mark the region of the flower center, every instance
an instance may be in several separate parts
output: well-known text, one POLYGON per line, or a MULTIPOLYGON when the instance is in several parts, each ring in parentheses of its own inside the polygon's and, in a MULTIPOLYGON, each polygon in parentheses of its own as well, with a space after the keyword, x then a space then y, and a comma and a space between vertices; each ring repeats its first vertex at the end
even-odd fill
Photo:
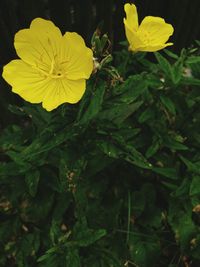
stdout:
POLYGON ((49 76, 52 78, 60 78, 64 77, 64 71, 62 67, 62 64, 55 64, 57 63, 53 60, 51 64, 51 68, 49 72, 49 76))
POLYGON ((47 78, 57 79, 65 77, 66 71, 63 64, 67 62, 59 63, 57 62, 53 59, 51 63, 50 69, 46 64, 43 64, 42 66, 42 61, 39 66, 34 66, 34 68, 38 70, 41 74, 47 78))

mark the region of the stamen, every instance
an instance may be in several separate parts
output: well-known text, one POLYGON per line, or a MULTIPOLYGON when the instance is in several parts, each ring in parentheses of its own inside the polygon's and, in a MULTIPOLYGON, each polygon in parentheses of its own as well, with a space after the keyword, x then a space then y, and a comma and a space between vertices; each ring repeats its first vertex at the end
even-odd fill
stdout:
POLYGON ((53 59, 51 63, 51 68, 49 74, 52 74, 54 69, 55 64, 55 60, 53 59))
POLYGON ((54 58, 51 62, 51 66, 49 71, 46 71, 39 67, 37 63, 36 66, 31 66, 35 69, 41 73, 47 77, 45 78, 51 78, 55 79, 62 78, 66 75, 65 74, 60 67, 61 64, 57 64, 56 66, 56 62, 54 58))

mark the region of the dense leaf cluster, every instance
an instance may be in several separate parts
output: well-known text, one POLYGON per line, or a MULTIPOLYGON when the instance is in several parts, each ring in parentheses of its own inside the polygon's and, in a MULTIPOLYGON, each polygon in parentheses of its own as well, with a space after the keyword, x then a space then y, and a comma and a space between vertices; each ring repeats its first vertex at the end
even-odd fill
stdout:
POLYGON ((0 266, 19 267, 118 267, 127 266, 150 267, 200 266, 200 163, 200 93, 200 57, 197 49, 183 50, 180 56, 168 51, 156 53, 150 59, 143 54, 132 55, 125 49, 115 54, 113 66, 110 62, 110 55, 100 52, 102 44, 97 37, 94 41, 100 45, 96 54, 98 58, 98 69, 89 82, 85 96, 78 105, 63 105, 55 111, 48 113, 39 106, 26 103, 22 106, 9 105, 9 110, 15 115, 16 123, 7 126, 0 135, 0 189, 1 193, 0 204, 0 266))

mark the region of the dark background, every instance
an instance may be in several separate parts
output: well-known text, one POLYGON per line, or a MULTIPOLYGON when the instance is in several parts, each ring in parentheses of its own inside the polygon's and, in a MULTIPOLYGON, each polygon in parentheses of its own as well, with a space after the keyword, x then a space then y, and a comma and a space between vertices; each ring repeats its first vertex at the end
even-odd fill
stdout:
POLYGON ((159 16, 165 18, 166 21, 174 26, 175 30, 174 36, 172 38, 175 44, 173 49, 177 51, 194 43, 194 39, 200 39, 200 29, 199 25, 200 7, 200 0, 134 0, 136 1, 113 0, 0 0, 0 64, 6 64, 15 54, 13 48, 13 38, 15 33, 20 29, 29 26, 33 18, 40 17, 51 19, 63 32, 68 31, 75 31, 82 35, 86 40, 88 44, 93 32, 99 23, 104 21, 103 31, 108 33, 111 39, 114 39, 114 44, 116 45, 118 41, 125 39, 123 24, 123 19, 124 15, 123 6, 125 2, 133 2, 137 5, 140 21, 147 15, 159 16))
MULTIPOLYGON (((103 22, 102 33, 108 33, 114 45, 114 49, 118 49, 118 42, 125 39, 123 22, 124 12, 123 7, 125 2, 133 2, 137 5, 140 21, 147 15, 159 16, 165 18, 166 21, 174 26, 175 32, 173 36, 170 40, 174 42, 174 45, 171 49, 178 53, 183 47, 187 47, 193 44, 195 40, 200 40, 200 29, 199 25, 200 7, 200 0, 137 0, 133 1, 115 0, 0 0, 0 69, 11 60, 17 57, 13 45, 14 34, 19 30, 23 28, 29 27, 30 23, 34 18, 39 17, 50 19, 63 31, 75 31, 82 35, 89 46, 90 44, 90 39, 98 24, 103 22)), ((7 112, 7 103, 11 103, 16 102, 17 96, 11 93, 6 83, 0 77, 0 126, 8 118, 1 113, 7 112)))

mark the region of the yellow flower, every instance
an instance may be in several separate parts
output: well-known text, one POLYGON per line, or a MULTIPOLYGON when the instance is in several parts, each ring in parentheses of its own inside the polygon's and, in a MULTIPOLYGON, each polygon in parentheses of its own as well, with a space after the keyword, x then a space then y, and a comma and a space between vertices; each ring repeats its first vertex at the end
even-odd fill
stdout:
POLYGON ((12 87, 12 91, 31 103, 42 103, 43 106, 47 111, 51 111, 63 103, 77 103, 82 97, 85 91, 86 85, 86 81, 90 76, 93 69, 93 55, 92 50, 86 47, 83 38, 76 33, 72 32, 66 32, 63 36, 59 29, 50 21, 41 18, 37 18, 32 21, 29 29, 23 29, 16 33, 14 43, 17 54, 22 59, 17 59, 12 61, 5 66, 3 70, 3 77, 12 87))
POLYGON ((173 34, 174 30, 171 24, 165 23, 165 20, 159 17, 148 16, 144 18, 140 25, 138 23, 138 18, 137 9, 134 4, 125 4, 124 7, 126 15, 124 19, 125 30, 126 36, 130 46, 129 47, 130 50, 135 52, 139 51, 143 51, 152 52, 160 50, 168 46, 173 45, 173 43, 166 43, 170 36, 173 34))

